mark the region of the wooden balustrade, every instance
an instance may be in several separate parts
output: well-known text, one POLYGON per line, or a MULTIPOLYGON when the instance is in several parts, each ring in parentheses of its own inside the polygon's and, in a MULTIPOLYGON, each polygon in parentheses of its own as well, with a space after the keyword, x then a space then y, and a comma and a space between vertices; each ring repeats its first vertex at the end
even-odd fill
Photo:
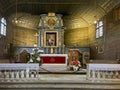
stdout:
POLYGON ((92 80, 96 80, 94 79, 99 80, 108 80, 109 79, 120 80, 120 64, 95 64, 97 63, 93 64, 94 63, 90 64, 87 64, 87 79, 92 80))

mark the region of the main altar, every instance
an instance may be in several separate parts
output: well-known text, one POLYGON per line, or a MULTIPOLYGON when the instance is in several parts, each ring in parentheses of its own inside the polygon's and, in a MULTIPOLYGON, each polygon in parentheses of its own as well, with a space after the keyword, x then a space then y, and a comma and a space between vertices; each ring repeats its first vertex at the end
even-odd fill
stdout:
POLYGON ((46 69, 49 69, 53 67, 54 69, 57 66, 61 66, 58 68, 65 66, 67 66, 67 54, 64 54, 64 32, 63 23, 62 16, 61 14, 49 13, 47 14, 41 14, 40 17, 39 27, 38 34, 38 40, 37 47, 42 47, 43 52, 44 53, 40 55, 40 56, 42 60, 42 65, 44 68, 48 67, 50 67, 46 69))
MULTIPOLYGON (((50 13, 46 14, 41 14, 40 17, 38 28, 37 27, 36 41, 35 45, 32 47, 23 46, 21 47, 14 47, 14 52, 17 53, 17 57, 15 61, 15 62, 26 63, 31 59, 32 55, 33 54, 35 49, 37 49, 41 52, 39 56, 41 58, 39 58, 42 62, 41 67, 45 69, 51 69, 51 68, 55 70, 61 69, 67 69, 68 66, 71 65, 74 60, 80 61, 81 65, 85 65, 87 60, 89 60, 90 55, 90 51, 89 47, 81 47, 75 46, 73 47, 65 46, 64 41, 64 31, 65 29, 63 23, 62 14, 50 13)), ((37 57, 36 59, 38 59, 37 57)))

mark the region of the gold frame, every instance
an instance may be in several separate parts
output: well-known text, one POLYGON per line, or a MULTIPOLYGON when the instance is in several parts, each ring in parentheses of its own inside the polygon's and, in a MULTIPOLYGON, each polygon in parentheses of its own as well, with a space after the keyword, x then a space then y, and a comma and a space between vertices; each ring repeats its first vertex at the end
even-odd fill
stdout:
POLYGON ((44 34, 44 47, 58 47, 58 31, 45 31, 44 34), (53 41, 53 44, 52 42, 53 45, 50 45, 48 44, 49 40, 48 42, 48 37, 52 37, 53 41))

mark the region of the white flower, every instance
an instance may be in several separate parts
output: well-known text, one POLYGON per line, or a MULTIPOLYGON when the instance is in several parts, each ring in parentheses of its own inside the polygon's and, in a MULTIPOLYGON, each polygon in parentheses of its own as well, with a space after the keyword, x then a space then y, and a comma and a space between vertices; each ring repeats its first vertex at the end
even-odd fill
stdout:
POLYGON ((33 55, 33 53, 30 54, 33 55))
POLYGON ((32 58, 31 57, 30 62, 33 62, 32 58))
POLYGON ((35 60, 40 61, 40 57, 36 57, 38 58, 35 60))

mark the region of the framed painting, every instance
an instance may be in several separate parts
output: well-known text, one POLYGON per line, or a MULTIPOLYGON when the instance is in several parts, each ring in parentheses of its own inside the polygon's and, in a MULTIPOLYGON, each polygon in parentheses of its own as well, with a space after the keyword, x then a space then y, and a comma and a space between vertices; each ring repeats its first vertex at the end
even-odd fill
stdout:
POLYGON ((104 45, 99 45, 98 48, 98 52, 99 54, 104 52, 104 45))
POLYGON ((44 46, 47 47, 57 47, 58 45, 58 32, 56 31, 45 31, 44 36, 44 46))

